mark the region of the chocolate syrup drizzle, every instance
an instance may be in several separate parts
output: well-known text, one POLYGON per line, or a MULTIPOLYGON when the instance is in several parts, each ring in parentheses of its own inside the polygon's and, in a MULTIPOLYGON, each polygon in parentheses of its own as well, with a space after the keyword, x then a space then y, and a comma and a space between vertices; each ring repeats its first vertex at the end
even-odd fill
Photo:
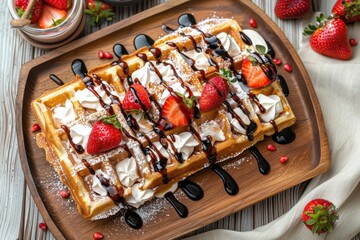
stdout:
POLYGON ((193 182, 188 179, 184 179, 184 180, 178 182, 178 185, 182 191, 186 194, 186 196, 192 200, 197 201, 203 198, 204 193, 202 188, 197 184, 193 182))
POLYGON ((81 146, 83 145, 76 144, 74 143, 70 134, 70 130, 69 129, 66 125, 62 125, 61 127, 64 131, 67 136, 67 137, 69 140, 69 142, 73 149, 79 154, 83 154, 85 151, 83 147, 81 146))
POLYGON ((180 217, 184 218, 188 216, 188 210, 186 206, 177 200, 173 193, 171 192, 167 192, 164 197, 165 197, 166 200, 173 206, 177 213, 180 217))
POLYGON ((59 77, 54 74, 50 74, 49 77, 49 78, 55 82, 56 84, 60 86, 64 85, 64 83, 59 77))
POLYGON ((253 146, 249 148, 249 149, 251 153, 255 158, 257 160, 259 172, 264 175, 268 174, 270 171, 270 166, 268 162, 259 151, 255 146, 253 146))
POLYGON ((138 35, 134 38, 134 42, 133 43, 136 50, 140 49, 141 47, 148 46, 152 46, 154 44, 154 40, 147 35, 145 34, 140 34, 138 35))

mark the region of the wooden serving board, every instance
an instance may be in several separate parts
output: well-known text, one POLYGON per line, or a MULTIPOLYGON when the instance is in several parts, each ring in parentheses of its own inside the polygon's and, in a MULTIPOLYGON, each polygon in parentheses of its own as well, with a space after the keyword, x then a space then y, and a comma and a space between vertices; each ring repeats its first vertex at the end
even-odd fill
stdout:
POLYGON ((17 131, 22 165, 25 177, 33 197, 43 217, 56 239, 91 239, 94 231, 102 232, 107 239, 165 239, 174 238, 201 227, 277 193, 327 171, 330 165, 330 157, 327 139, 320 107, 307 72, 293 47, 282 32, 270 18, 250 1, 228 0, 200 0, 194 1, 183 0, 179 1, 171 1, 112 25, 100 31, 64 46, 26 64, 22 67, 17 98, 17 131), (292 73, 285 72, 280 65, 278 73, 285 77, 290 90, 289 101, 297 118, 297 123, 292 127, 297 136, 295 141, 287 145, 276 145, 278 149, 275 153, 266 150, 267 144, 272 143, 271 137, 256 145, 271 165, 271 172, 265 176, 260 174, 255 160, 247 150, 239 158, 226 162, 223 167, 232 175, 239 185, 240 191, 235 197, 227 195, 221 181, 212 171, 206 169, 191 177, 193 181, 201 185, 205 193, 204 198, 196 202, 190 200, 178 190, 174 195, 189 208, 189 217, 181 219, 164 199, 156 199, 143 207, 138 211, 144 219, 144 226, 139 230, 130 229, 124 222, 123 217, 119 214, 104 220, 93 221, 85 220, 77 211, 72 199, 63 200, 58 193, 63 187, 55 172, 45 158, 44 151, 36 146, 34 135, 31 131, 31 126, 35 121, 29 103, 47 90, 55 89, 57 85, 48 78, 50 73, 56 74, 65 82, 72 80, 73 76, 70 65, 75 58, 82 58, 89 68, 102 64, 105 60, 98 60, 97 53, 99 49, 110 51, 114 43, 122 43, 131 53, 133 49, 133 39, 137 34, 144 33, 155 39, 164 33, 161 29, 162 23, 176 29, 178 15, 191 12, 199 21, 212 16, 235 18, 245 30, 251 28, 247 22, 251 16, 259 23, 257 30, 273 46, 277 57, 290 64, 293 69, 292 73), (285 164, 280 164, 279 157, 283 155, 289 156, 289 161, 285 164))

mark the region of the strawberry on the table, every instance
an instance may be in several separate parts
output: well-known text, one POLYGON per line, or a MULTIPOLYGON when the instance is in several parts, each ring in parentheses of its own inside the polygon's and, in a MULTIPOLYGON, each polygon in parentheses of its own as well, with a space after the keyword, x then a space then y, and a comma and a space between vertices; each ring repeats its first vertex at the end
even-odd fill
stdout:
MULTIPOLYGON (((37 0, 35 4, 35 6, 31 13, 30 17, 31 23, 36 23, 40 17, 43 10, 43 4, 42 0, 37 0)), ((29 2, 29 0, 15 0, 15 5, 18 16, 21 17, 24 13, 29 2)))
POLYGON ((339 17, 344 21, 347 23, 351 23, 356 21, 360 21, 360 1, 358 0, 337 0, 332 9, 332 13, 339 17))
POLYGON ((276 16, 282 19, 296 19, 301 18, 310 10, 311 2, 310 0, 278 0, 275 6, 275 12, 276 16))
POLYGON ((44 4, 43 12, 42 13, 38 22, 39 26, 39 27, 44 29, 46 28, 50 28, 58 25, 64 21, 67 15, 67 11, 66 10, 58 9, 54 7, 44 4))

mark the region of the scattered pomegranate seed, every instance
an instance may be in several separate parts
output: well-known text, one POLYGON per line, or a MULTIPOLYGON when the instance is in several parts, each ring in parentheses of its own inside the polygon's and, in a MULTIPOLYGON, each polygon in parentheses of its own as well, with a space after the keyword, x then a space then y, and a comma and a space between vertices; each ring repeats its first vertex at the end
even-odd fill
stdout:
POLYGON ((104 54, 105 58, 108 59, 112 59, 113 57, 113 56, 110 52, 106 51, 104 54))
POLYGON ((288 161, 288 157, 286 156, 281 156, 279 160, 281 163, 284 163, 288 161))
POLYGON ((358 42, 356 39, 352 38, 350 39, 349 40, 350 46, 355 46, 359 43, 358 42))
POLYGON ((292 72, 292 68, 290 64, 286 63, 284 66, 285 71, 290 72, 292 72))
POLYGON ((280 59, 276 58, 275 57, 272 61, 277 65, 280 65, 282 62, 280 59))
POLYGON ((104 238, 104 235, 103 234, 99 232, 95 232, 93 235, 93 239, 96 240, 100 240, 104 238))
POLYGON ((70 195, 69 191, 68 191, 64 189, 65 190, 61 190, 60 193, 59 193, 62 198, 68 198, 70 195))
POLYGON ((46 231, 47 230, 47 226, 46 223, 39 223, 39 227, 42 231, 46 231))
POLYGON ((34 123, 31 129, 32 132, 36 132, 40 130, 40 126, 36 123, 34 123))
POLYGON ((98 52, 98 56, 100 59, 104 59, 105 58, 105 54, 103 50, 99 50, 98 52))
POLYGON ((257 22, 254 20, 256 19, 250 18, 249 21, 250 26, 254 28, 257 28, 257 22))
POLYGON ((267 150, 272 152, 277 150, 276 146, 275 146, 272 144, 268 144, 267 146, 267 150))

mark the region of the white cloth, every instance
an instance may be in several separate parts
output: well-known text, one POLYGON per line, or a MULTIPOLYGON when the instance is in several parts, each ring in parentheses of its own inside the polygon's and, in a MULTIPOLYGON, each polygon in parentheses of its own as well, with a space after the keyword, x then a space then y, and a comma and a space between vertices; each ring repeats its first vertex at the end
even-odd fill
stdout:
MULTIPOLYGON (((353 47, 353 58, 347 62, 330 58, 315 53, 310 46, 308 37, 304 37, 300 46, 299 54, 310 76, 318 97, 322 110, 331 151, 332 164, 329 171, 311 180, 299 202, 284 215, 266 225, 247 232, 237 232, 229 230, 215 230, 192 237, 188 240, 213 239, 239 239, 243 240, 276 239, 327 239, 331 240, 350 239, 360 232, 360 113, 360 45, 353 47), (336 223, 335 229, 332 233, 317 235, 313 235, 304 225, 301 220, 301 213, 307 202, 315 198, 324 198, 333 202, 337 207, 340 218, 336 223)), ((360 40, 360 22, 356 22, 353 26, 349 26, 349 37, 360 40)), ((308 23, 309 19, 303 22, 308 23)))

